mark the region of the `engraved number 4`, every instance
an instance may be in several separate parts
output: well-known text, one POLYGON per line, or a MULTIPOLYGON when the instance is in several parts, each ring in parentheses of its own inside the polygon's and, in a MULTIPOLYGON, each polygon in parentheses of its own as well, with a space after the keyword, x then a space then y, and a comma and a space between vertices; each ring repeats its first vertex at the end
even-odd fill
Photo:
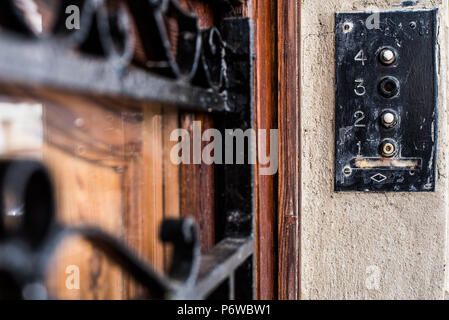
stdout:
POLYGON ((364 67, 365 64, 365 61, 367 61, 367 59, 364 53, 363 49, 361 50, 357 53, 357 54, 354 59, 356 61, 360 61, 364 67))

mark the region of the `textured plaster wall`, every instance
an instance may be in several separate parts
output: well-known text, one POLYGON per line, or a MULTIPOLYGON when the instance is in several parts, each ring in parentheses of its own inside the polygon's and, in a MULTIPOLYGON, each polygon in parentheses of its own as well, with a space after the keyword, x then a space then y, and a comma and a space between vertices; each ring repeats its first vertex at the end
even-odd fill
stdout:
POLYGON ((301 275, 302 299, 441 299, 445 297, 447 286, 446 272, 448 203, 448 146, 446 93, 447 65, 447 27, 448 17, 446 0, 420 1, 418 5, 405 9, 430 8, 439 7, 439 46, 438 59, 440 88, 439 105, 439 142, 437 188, 436 193, 387 193, 383 194, 357 193, 334 193, 333 188, 334 132, 334 82, 334 13, 338 11, 361 11, 373 9, 395 9, 403 1, 371 0, 302 0, 302 73, 301 110, 302 132, 302 195, 301 229, 302 257, 301 275))

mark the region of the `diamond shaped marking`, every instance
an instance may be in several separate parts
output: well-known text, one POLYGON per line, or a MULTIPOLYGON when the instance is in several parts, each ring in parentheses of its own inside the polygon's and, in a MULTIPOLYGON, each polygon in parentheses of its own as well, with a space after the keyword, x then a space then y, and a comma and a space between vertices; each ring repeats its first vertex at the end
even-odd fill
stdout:
POLYGON ((378 183, 385 181, 388 178, 382 174, 378 173, 371 177, 372 180, 378 183))

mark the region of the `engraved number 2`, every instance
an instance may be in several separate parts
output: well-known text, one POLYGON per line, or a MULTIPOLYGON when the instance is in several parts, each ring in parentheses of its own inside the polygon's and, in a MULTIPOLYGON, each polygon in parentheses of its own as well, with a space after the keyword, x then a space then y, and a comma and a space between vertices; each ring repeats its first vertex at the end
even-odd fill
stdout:
POLYGON ((356 119, 354 123, 354 126, 357 127, 366 127, 366 125, 361 123, 365 118, 365 116, 364 112, 360 111, 356 111, 354 115, 354 116, 356 119))

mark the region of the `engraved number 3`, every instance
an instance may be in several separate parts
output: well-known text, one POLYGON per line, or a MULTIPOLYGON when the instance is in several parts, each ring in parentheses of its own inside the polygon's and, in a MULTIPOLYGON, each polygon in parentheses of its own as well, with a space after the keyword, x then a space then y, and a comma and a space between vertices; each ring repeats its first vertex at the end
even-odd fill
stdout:
POLYGON ((362 96, 366 94, 366 89, 364 85, 364 80, 362 79, 356 79, 355 82, 357 85, 355 89, 354 90, 355 94, 359 96, 362 96))

